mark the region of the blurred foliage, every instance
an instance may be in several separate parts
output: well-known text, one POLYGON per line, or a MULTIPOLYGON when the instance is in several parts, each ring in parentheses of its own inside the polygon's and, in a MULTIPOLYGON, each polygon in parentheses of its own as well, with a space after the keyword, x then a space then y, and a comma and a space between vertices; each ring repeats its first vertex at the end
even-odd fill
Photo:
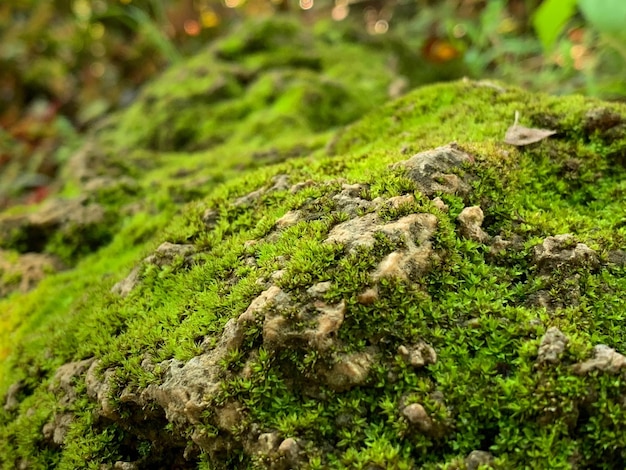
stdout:
POLYGON ((398 45, 396 63, 411 85, 465 77, 496 78, 537 90, 553 93, 581 93, 612 98, 625 98, 626 41, 621 28, 626 3, 619 0, 347 0, 6 0, 0 4, 0 208, 18 202, 37 202, 48 193, 58 169, 77 146, 80 133, 102 115, 132 102, 142 84, 165 66, 206 46, 244 17, 284 13, 299 17, 304 24, 316 25, 322 23, 351 24, 356 32, 354 41, 367 41, 367 36, 385 35, 398 45))

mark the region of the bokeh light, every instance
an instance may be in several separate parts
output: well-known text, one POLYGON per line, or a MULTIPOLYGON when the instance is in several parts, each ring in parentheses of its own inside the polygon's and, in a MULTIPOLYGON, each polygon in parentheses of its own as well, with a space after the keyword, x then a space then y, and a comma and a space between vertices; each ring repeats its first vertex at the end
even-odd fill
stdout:
POLYGON ((214 10, 210 9, 205 9, 207 10, 202 11, 200 15, 202 26, 205 28, 211 28, 216 27, 219 23, 219 17, 214 10))
POLYGON ((72 10, 77 18, 80 20, 88 20, 92 13, 92 9, 90 4, 88 0, 75 0, 72 5, 72 10))
POLYGON ((389 23, 385 20, 379 20, 375 22, 374 27, 374 33, 377 34, 384 34, 388 31, 389 27, 389 23))
POLYGON ((96 22, 91 25, 90 30, 91 31, 89 31, 92 38, 92 39, 97 40, 101 39, 104 36, 105 32, 105 27, 102 23, 96 22))
POLYGON ((90 51, 93 56, 98 58, 103 57, 106 53, 106 49, 103 43, 101 42, 93 42, 90 47, 90 51))
POLYGON ((195 20, 191 19, 190 20, 186 20, 184 23, 184 29, 186 34, 190 36, 196 36, 200 34, 202 28, 199 22, 195 20))
POLYGON ((367 23, 374 23, 378 18, 378 13, 376 9, 372 7, 367 7, 364 11, 364 18, 367 23))
POLYGON ((299 3, 301 9, 306 10, 310 10, 314 5, 314 0, 300 0, 299 3))
POLYGON ((99 78, 103 76, 105 72, 105 66, 102 62, 98 61, 91 63, 90 68, 89 66, 89 71, 92 76, 96 78, 99 78))
POLYGON ((332 9, 331 16, 334 21, 341 21, 348 17, 349 11, 349 5, 348 0, 336 0, 334 9, 332 9))
POLYGON ((456 24, 453 28, 452 33, 455 38, 460 38, 464 37, 467 33, 467 30, 465 26, 461 24, 456 24))

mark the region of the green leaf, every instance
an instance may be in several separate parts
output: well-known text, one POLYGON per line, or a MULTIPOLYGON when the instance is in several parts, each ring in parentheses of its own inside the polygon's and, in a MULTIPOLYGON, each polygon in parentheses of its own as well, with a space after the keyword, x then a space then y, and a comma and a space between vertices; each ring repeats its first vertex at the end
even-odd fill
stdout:
POLYGON ((626 2, 623 0, 578 0, 578 5, 583 15, 588 22, 601 33, 617 37, 626 41, 626 2))
POLYGON ((533 25, 537 33, 545 51, 550 50, 566 24, 575 13, 577 0, 545 0, 537 10, 533 18, 533 25))

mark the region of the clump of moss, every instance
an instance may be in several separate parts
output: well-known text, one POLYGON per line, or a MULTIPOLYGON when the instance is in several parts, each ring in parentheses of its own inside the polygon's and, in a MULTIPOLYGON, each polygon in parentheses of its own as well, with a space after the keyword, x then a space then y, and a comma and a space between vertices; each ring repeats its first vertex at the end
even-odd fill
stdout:
POLYGON ((214 44, 186 63, 169 69, 160 80, 146 87, 141 98, 125 112, 112 118, 101 131, 106 142, 116 148, 147 148, 155 150, 195 150, 250 142, 259 149, 271 141, 271 146, 281 146, 324 130, 350 122, 387 98, 387 88, 398 75, 385 64, 392 56, 390 46, 383 43, 357 46, 306 30, 293 21, 279 18, 274 20, 251 21, 242 25, 240 30, 214 44), (351 58, 349 67, 345 64, 347 56, 351 58))
MULTIPOLYGON (((135 214, 130 213, 110 243, 69 272, 46 279, 18 305, 6 300, 13 318, 24 316, 19 345, 4 362, 0 389, 7 403, 0 413, 0 460, 6 469, 18 466, 77 468, 87 465, 202 468, 469 468, 479 467, 616 468, 626 464, 624 397, 626 393, 626 337, 621 326, 625 303, 624 175, 622 152, 626 145, 626 108, 576 97, 556 98, 480 82, 462 82, 425 87, 374 111, 336 134, 329 146, 314 145, 308 152, 269 164, 244 166, 243 174, 235 176, 220 163, 224 149, 163 154, 146 179, 153 185, 185 157, 194 161, 194 185, 179 173, 167 176, 167 195, 157 194, 135 214), (558 135, 521 149, 501 142, 517 110, 524 125, 554 127, 558 135), (166 200, 172 193, 191 201, 179 215, 166 200)), ((228 44, 229 55, 260 50, 253 45, 228 44)))

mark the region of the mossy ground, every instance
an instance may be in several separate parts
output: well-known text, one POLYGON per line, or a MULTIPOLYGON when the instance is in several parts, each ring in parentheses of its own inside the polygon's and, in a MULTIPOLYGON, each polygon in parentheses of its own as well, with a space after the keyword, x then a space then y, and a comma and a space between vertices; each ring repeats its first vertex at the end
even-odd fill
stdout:
MULTIPOLYGON (((475 449, 490 452, 499 468, 620 468, 626 465, 625 374, 598 371, 577 375, 571 366, 589 358, 596 343, 626 352, 626 336, 622 324, 626 309, 625 265, 610 261, 612 255, 625 248, 626 108, 576 97, 556 98, 468 81, 422 88, 371 113, 336 134, 328 147, 326 129, 343 122, 331 118, 325 129, 317 129, 299 112, 287 144, 279 134, 277 148, 292 149, 304 141, 299 154, 256 162, 250 150, 274 135, 255 140, 250 125, 264 115, 225 124, 234 145, 214 134, 219 126, 195 124, 220 106, 208 102, 162 132, 166 119, 138 130, 124 123, 143 106, 167 107, 165 93, 142 101, 101 132, 98 143, 130 152, 138 146, 147 157, 126 163, 119 153, 121 172, 136 177, 143 201, 138 212, 127 211, 116 227, 110 243, 80 260, 72 270, 47 278, 33 292, 0 300, 1 319, 16 336, 5 353, 0 390, 3 397, 11 384, 21 382, 16 407, 0 410, 0 461, 6 469, 23 463, 33 468, 94 468, 119 461, 134 461, 147 467, 240 468, 280 465, 280 460, 247 453, 243 444, 252 427, 299 440, 306 456, 299 464, 304 468, 465 468, 464 458, 475 449), (346 302, 345 320, 336 334, 343 353, 357 353, 375 346, 378 355, 366 382, 343 392, 309 382, 328 356, 300 347, 272 350, 263 346, 260 325, 247 329, 242 345, 222 362, 228 377, 195 428, 226 447, 193 446, 189 429, 161 418, 137 425, 136 412, 119 399, 124 388, 139 391, 163 381, 159 370, 169 358, 187 362, 219 338, 227 321, 243 314, 278 269, 286 270, 275 283, 299 302, 307 302, 307 289, 318 282, 332 282, 322 299, 329 304, 346 302), (438 255, 429 273, 419 278, 381 280, 377 301, 363 305, 358 296, 372 283, 370 273, 398 244, 381 235, 373 247, 349 253, 340 245, 324 243, 331 228, 350 217, 332 200, 344 183, 365 185, 364 200, 414 194, 414 202, 378 211, 388 222, 413 213, 433 213, 439 221, 432 247, 438 255), (449 208, 447 213, 420 192, 405 173, 389 165, 453 140, 476 161, 456 171, 473 185, 467 195, 438 194, 449 208), (87 358, 98 358, 100 370, 115 371, 110 397, 121 416, 117 421, 100 417, 98 403, 89 397, 82 377, 75 378, 76 399, 64 408, 59 395, 48 388, 59 365, 87 358), (566 266, 545 275, 533 262, 533 249, 549 236, 568 233, 597 252, 601 264, 596 268, 566 266), (181 257, 168 265, 143 264, 140 282, 126 298, 111 292, 112 286, 162 241, 193 245, 197 253, 191 264, 181 257), (468 206, 480 206, 486 215, 482 228, 492 236, 518 240, 516 247, 493 254, 489 245, 460 237, 456 217, 468 206), (522 149, 500 143, 517 110, 525 125, 555 128, 558 136, 522 149), (556 327, 570 339, 559 363, 537 363, 540 340, 549 327, 556 327), (400 358, 398 347, 424 340, 437 352, 437 362, 415 370, 400 358), (62 410, 74 416, 61 446, 42 438, 42 427, 62 410), (420 403, 432 421, 434 431, 419 432, 400 412, 409 403, 420 403), (216 421, 217 409, 234 401, 242 406, 244 420, 226 431, 216 421), (280 230, 275 222, 292 209, 316 215, 280 230), (304 189, 267 191, 276 175, 288 175, 290 184, 311 181, 304 189), (612 126, 600 125, 589 116, 600 107, 614 116, 612 126), (163 427, 171 440, 152 439, 143 427, 163 427), (260 188, 267 189, 243 205, 234 201, 260 188), (201 221, 206 209, 218 214, 210 227, 201 221), (540 305, 531 300, 541 294, 552 303, 540 305), (129 168, 138 162, 145 162, 145 170, 129 168)), ((286 127, 282 112, 303 101, 295 79, 268 112, 286 127)), ((242 96, 234 108, 224 103, 223 113, 237 112, 249 96, 225 79, 225 94, 242 96)), ((258 92, 273 90, 270 73, 257 81, 258 92)), ((221 48, 227 58, 240 50, 236 42, 221 48)), ((321 92, 333 102, 333 89, 321 92)))

